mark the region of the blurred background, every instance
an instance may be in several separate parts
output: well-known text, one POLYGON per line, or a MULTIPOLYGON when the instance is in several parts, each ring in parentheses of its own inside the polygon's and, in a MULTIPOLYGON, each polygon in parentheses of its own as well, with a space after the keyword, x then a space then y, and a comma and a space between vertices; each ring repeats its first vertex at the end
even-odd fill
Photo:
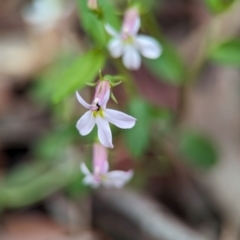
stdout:
POLYGON ((100 239, 133 240, 231 240, 240 239, 240 71, 240 2, 236 0, 99 0, 101 15, 89 10, 86 0, 1 0, 0 5, 0 240, 96 240, 100 239), (75 91, 79 90, 87 102, 91 102, 94 89, 85 85, 96 80, 100 68, 104 74, 121 74, 124 78, 123 83, 112 90, 119 104, 110 101, 109 106, 127 113, 137 118, 137 123, 134 129, 123 131, 112 126, 114 149, 109 151, 111 169, 134 170, 134 177, 123 190, 101 189, 93 190, 83 184, 79 164, 84 161, 91 166, 94 132, 86 137, 80 136, 75 126, 78 119, 86 111, 75 99, 75 91), (105 32, 102 22, 109 22, 119 30, 123 14, 130 4, 137 4, 141 10, 141 32, 153 36, 162 44, 163 55, 155 60, 144 59, 140 71, 128 71, 122 65, 120 60, 111 58, 105 48, 109 36, 105 32))

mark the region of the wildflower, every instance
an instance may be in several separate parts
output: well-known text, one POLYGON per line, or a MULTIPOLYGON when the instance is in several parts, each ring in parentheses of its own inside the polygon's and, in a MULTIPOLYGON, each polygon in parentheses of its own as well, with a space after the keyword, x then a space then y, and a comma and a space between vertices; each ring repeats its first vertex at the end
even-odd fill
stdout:
POLYGON ((95 143, 93 147, 93 173, 91 173, 84 163, 81 163, 80 168, 82 172, 85 176, 83 180, 83 184, 89 185, 95 188, 99 187, 101 185, 105 187, 111 187, 120 188, 124 186, 132 177, 133 176, 133 172, 132 170, 126 171, 128 172, 118 170, 110 171, 109 170, 109 165, 107 159, 107 149, 99 143, 95 143))
POLYGON ((78 121, 76 126, 80 133, 80 134, 84 136, 90 133, 96 124, 98 128, 98 137, 100 142, 106 147, 113 148, 112 139, 112 135, 110 127, 109 122, 113 124, 122 129, 127 129, 131 128, 135 125, 136 119, 122 112, 110 109, 106 109, 106 105, 109 99, 110 95, 110 85, 108 81, 104 80, 99 82, 97 86, 92 104, 86 103, 84 99, 80 95, 77 91, 76 96, 78 100, 85 108, 89 109, 78 121))
POLYGON ((140 34, 136 35, 140 27, 140 19, 139 14, 137 8, 131 8, 126 11, 122 27, 120 34, 108 24, 104 25, 106 30, 113 38, 109 41, 108 45, 108 49, 112 57, 117 58, 123 56, 122 58, 123 64, 126 68, 130 69, 135 70, 139 69, 141 64, 141 58, 139 53, 141 53, 144 57, 152 59, 158 58, 162 54, 162 49, 158 42, 154 38, 144 35, 140 34))
POLYGON ((98 4, 97 0, 88 0, 88 8, 92 10, 97 10, 98 8, 98 4))

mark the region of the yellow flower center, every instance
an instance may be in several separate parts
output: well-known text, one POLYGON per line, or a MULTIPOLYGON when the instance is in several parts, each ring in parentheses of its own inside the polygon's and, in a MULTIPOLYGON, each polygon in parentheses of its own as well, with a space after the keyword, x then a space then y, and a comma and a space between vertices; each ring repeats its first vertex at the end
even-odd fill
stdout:
POLYGON ((97 110, 93 111, 92 112, 94 118, 98 117, 96 116, 104 117, 104 113, 103 109, 99 106, 99 108, 97 110))
POLYGON ((129 37, 123 41, 125 45, 126 44, 132 44, 134 42, 132 37, 129 37))
POLYGON ((135 39, 131 36, 127 34, 125 34, 122 36, 122 40, 124 44, 133 44, 134 40, 135 39))
POLYGON ((101 174, 100 175, 100 179, 103 181, 107 179, 107 177, 105 175, 101 174))

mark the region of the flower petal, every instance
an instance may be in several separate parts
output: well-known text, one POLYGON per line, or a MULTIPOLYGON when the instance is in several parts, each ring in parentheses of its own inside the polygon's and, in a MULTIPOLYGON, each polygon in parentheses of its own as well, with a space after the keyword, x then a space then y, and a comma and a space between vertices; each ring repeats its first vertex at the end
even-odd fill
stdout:
POLYGON ((141 21, 140 20, 138 9, 133 7, 127 10, 124 17, 122 29, 122 33, 126 33, 132 36, 135 36, 139 30, 140 28, 141 21))
POLYGON ((80 165, 81 172, 85 175, 91 175, 91 173, 84 162, 83 161, 80 165))
POLYGON ((113 28, 112 28, 110 24, 105 24, 104 26, 106 31, 107 31, 108 34, 114 37, 118 37, 119 35, 117 31, 113 28))
POLYGON ((127 129, 132 128, 135 124, 136 120, 135 118, 128 115, 122 112, 110 109, 105 109, 105 116, 107 120, 108 121, 113 124, 120 128, 125 129, 127 129))
POLYGON ((132 70, 136 70, 140 68, 141 64, 141 59, 140 55, 134 47, 130 45, 126 45, 124 49, 123 61, 123 65, 127 68, 132 70))
POLYGON ((114 38, 110 40, 108 44, 108 49, 110 53, 113 58, 117 58, 121 56, 123 53, 123 46, 122 42, 120 38, 114 38))
POLYGON ((133 29, 132 27, 131 33, 132 35, 136 35, 140 28, 141 23, 140 18, 141 17, 137 17, 134 22, 133 29))
POLYGON ((100 143, 94 143, 93 148, 93 162, 94 174, 105 174, 108 170, 106 165, 107 161, 108 153, 107 148, 105 147, 100 143))
MULTIPOLYGON (((96 104, 98 104, 102 107, 105 108, 108 101, 110 97, 110 92, 111 86, 109 81, 105 80, 99 80, 97 85, 95 89, 94 99, 92 104, 94 105, 92 106, 96 106, 96 104)), ((96 111, 98 108, 97 106, 97 108, 96 111)))
POLYGON ((105 178, 102 182, 103 186, 108 187, 122 188, 132 177, 133 176, 133 172, 132 170, 126 171, 128 172, 116 170, 114 171, 112 171, 105 174, 105 178))
POLYGON ((84 106, 85 108, 90 109, 91 107, 91 105, 86 102, 85 101, 80 95, 77 90, 76 92, 76 96, 80 104, 84 106))
POLYGON ((104 173, 107 173, 109 169, 109 164, 107 160, 106 159, 104 166, 104 173))
POLYGON ((108 90, 107 91, 102 100, 100 102, 99 100, 99 105, 103 108, 105 109, 108 101, 109 101, 110 95, 110 91, 111 93, 110 89, 108 90))
POLYGON ((96 117, 96 119, 95 120, 98 127, 98 137, 100 142, 106 147, 113 148, 112 139, 112 135, 111 130, 109 124, 107 120, 101 117, 96 117))
POLYGON ((100 183, 101 182, 96 181, 95 177, 93 176, 95 175, 88 175, 84 177, 83 180, 83 184, 85 185, 89 185, 95 188, 99 187, 100 183))
POLYGON ((81 135, 85 136, 85 135, 89 134, 92 130, 95 124, 95 120, 93 116, 92 115, 92 111, 90 110, 86 112, 78 121, 76 126, 81 135))
POLYGON ((161 54, 162 52, 162 48, 158 41, 151 37, 144 35, 138 35, 135 39, 135 43, 140 52, 144 57, 152 59, 158 58, 161 54))

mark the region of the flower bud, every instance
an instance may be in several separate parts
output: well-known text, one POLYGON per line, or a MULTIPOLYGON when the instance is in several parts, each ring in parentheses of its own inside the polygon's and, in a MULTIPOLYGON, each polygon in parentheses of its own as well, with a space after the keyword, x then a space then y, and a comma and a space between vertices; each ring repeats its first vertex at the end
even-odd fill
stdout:
POLYGON ((105 108, 110 96, 110 92, 111 86, 109 82, 110 81, 104 80, 100 80, 97 85, 95 90, 95 94, 93 100, 93 105, 100 107, 104 107, 105 108))
POLYGON ((98 8, 98 4, 97 0, 88 0, 88 8, 92 10, 97 10, 98 8))

